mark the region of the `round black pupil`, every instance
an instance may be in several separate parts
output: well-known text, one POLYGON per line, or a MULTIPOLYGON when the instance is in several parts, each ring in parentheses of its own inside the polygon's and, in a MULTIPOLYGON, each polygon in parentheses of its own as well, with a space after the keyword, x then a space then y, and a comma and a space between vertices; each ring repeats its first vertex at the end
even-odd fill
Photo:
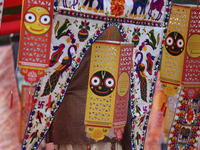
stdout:
POLYGON ((29 15, 29 19, 32 19, 31 15, 30 17, 29 15))
POLYGON ((97 80, 95 78, 94 82, 97 83, 97 80))
POLYGON ((44 18, 44 21, 47 21, 47 18, 44 18))
POLYGON ((110 84, 111 84, 111 81, 107 82, 110 84))

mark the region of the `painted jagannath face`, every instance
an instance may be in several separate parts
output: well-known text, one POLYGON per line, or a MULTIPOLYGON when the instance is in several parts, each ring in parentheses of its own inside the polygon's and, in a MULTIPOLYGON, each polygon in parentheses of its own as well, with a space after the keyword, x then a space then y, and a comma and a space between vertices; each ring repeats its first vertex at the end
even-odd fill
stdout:
POLYGON ((51 19, 50 14, 45 8, 37 6, 29 8, 25 14, 24 19, 24 25, 27 30, 31 33, 34 34, 39 35, 43 34, 47 32, 51 26, 51 19))
POLYGON ((174 56, 178 56, 179 55, 183 52, 184 48, 185 45, 183 36, 180 33, 176 32, 171 32, 166 38, 165 45, 166 49, 169 53, 170 54, 174 56))
POLYGON ((177 98, 176 94, 173 96, 168 97, 168 102, 167 102, 169 109, 173 111, 174 112, 175 111, 178 99, 178 96, 177 98))
POLYGON ((99 96, 106 96, 112 93, 115 87, 115 81, 113 75, 106 71, 99 71, 95 73, 94 73, 90 80, 90 87, 93 93, 99 96))

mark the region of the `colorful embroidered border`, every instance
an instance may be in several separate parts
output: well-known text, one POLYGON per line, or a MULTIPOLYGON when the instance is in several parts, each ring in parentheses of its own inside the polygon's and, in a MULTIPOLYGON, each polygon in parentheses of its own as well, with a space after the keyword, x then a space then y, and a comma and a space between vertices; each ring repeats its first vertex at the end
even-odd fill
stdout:
MULTIPOLYGON (((157 77, 157 73, 161 59, 162 55, 162 51, 163 49, 166 36, 168 23, 171 11, 172 4, 172 0, 168 0, 167 3, 166 8, 167 12, 164 20, 163 25, 164 30, 163 39, 161 43, 160 52, 156 64, 155 62, 154 75, 155 76, 152 83, 149 96, 149 109, 146 115, 146 119, 144 123, 142 136, 141 139, 142 143, 140 145, 140 150, 143 150, 144 148, 145 138, 147 130, 147 126, 150 114, 152 104, 153 96, 153 95, 155 84, 157 77)), ((135 110, 134 106, 135 102, 134 98, 135 98, 134 92, 136 92, 133 90, 134 86, 134 76, 132 72, 131 77, 131 107, 132 119, 132 123, 131 138, 132 150, 137 150, 135 144, 135 137, 134 133, 135 121, 134 119, 136 118, 135 114, 135 110)))
MULTIPOLYGON (((39 145, 44 138, 54 118, 55 114, 62 102, 66 93, 68 87, 70 83, 72 77, 74 73, 79 66, 86 53, 91 46, 96 40, 103 32, 106 29, 113 25, 115 25, 118 29, 122 36, 123 41, 129 42, 128 41, 128 39, 123 27, 121 24, 117 23, 107 22, 109 23, 104 23, 93 35, 88 41, 85 46, 80 53, 79 56, 76 61, 74 67, 69 72, 69 74, 67 78, 66 79, 65 85, 64 85, 62 90, 61 91, 60 96, 56 104, 53 108, 53 111, 51 111, 51 116, 49 116, 49 120, 46 124, 42 133, 38 136, 41 136, 37 138, 37 142, 36 142, 32 145, 31 150, 34 150, 38 148, 39 146, 39 145)), ((29 121, 26 129, 26 133, 24 136, 23 144, 22 146, 22 150, 26 150, 27 141, 30 135, 33 124, 32 122, 34 118, 36 106, 36 103, 34 106, 34 110, 31 110, 30 116, 29 117, 29 121)), ((37 100, 39 97, 39 95, 41 87, 41 79, 40 82, 37 84, 34 96, 34 101, 38 101, 37 100)))
POLYGON ((54 0, 54 12, 58 12, 58 6, 59 0, 54 0))
MULTIPOLYGON (((139 25, 149 26, 158 27, 162 27, 162 23, 160 23, 152 21, 137 20, 131 19, 125 18, 127 19, 122 18, 118 18, 105 16, 92 14, 80 12, 73 11, 60 9, 58 13, 61 14, 70 16, 74 17, 78 17, 88 19, 98 20, 112 22, 121 23, 125 23, 139 25)), ((167 13, 169 13, 169 11, 171 10, 167 9, 167 13)))
POLYGON ((183 122, 186 111, 186 105, 188 104, 188 100, 190 99, 184 97, 183 100, 179 100, 179 102, 181 106, 176 108, 181 110, 181 113, 178 114, 178 120, 175 122, 178 123, 174 125, 174 131, 170 131, 173 135, 173 137, 171 138, 168 139, 172 141, 171 144, 167 144, 170 146, 170 149, 178 149, 174 147, 178 146, 177 145, 176 141, 179 133, 179 129, 181 128, 179 128, 181 123, 183 122))
MULTIPOLYGON (((158 58, 158 59, 155 64, 154 72, 154 76, 155 76, 152 83, 149 96, 150 97, 149 100, 149 106, 148 110, 149 109, 146 115, 146 120, 143 127, 143 131, 141 139, 142 139, 141 148, 140 150, 143 150, 145 139, 147 127, 148 122, 149 118, 152 105, 153 95, 155 84, 157 77, 157 73, 159 66, 161 58, 162 51, 161 50, 158 58)), ((134 133, 135 121, 134 119, 136 118, 135 113, 135 107, 134 109, 135 99, 134 101, 135 95, 134 97, 135 90, 133 89, 134 87, 134 76, 132 72, 131 77, 131 111, 133 119, 132 122, 132 129, 131 134, 132 150, 136 150, 135 144, 134 140, 135 141, 134 137, 135 137, 134 133)))
MULTIPOLYGON (((175 119, 173 122, 169 136, 168 145, 168 149, 173 150, 179 150, 179 147, 182 147, 180 146, 178 146, 179 141, 178 143, 177 141, 179 137, 181 126, 184 125, 183 122, 185 120, 185 116, 187 112, 188 104, 190 100, 190 99, 185 97, 185 93, 184 95, 182 91, 180 98, 176 111, 175 119)), ((199 128, 200 122, 200 106, 198 105, 196 109, 197 109, 197 112, 194 120, 195 120, 194 124, 190 125, 191 127, 191 133, 189 134, 189 138, 187 143, 183 144, 182 148, 180 150, 190 150, 195 149, 198 147, 194 145, 196 144, 197 146, 198 140, 196 139, 199 135, 199 133, 197 133, 199 128)))

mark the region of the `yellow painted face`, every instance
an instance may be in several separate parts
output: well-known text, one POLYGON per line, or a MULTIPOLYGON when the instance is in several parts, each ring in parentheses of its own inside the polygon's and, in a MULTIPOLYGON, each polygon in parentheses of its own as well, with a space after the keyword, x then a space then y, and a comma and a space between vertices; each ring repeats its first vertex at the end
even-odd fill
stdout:
POLYGON ((37 6, 29 8, 25 14, 24 19, 24 24, 26 28, 29 32, 33 34, 40 35, 46 33, 49 29, 51 25, 50 22, 51 22, 51 18, 49 13, 45 8, 37 6))

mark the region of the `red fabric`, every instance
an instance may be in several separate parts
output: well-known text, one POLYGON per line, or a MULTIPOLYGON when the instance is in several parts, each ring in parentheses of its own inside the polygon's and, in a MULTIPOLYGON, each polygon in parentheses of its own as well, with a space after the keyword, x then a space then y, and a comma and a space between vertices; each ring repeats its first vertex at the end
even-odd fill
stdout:
POLYGON ((9 0, 4 0, 4 8, 17 6, 22 5, 22 0, 11 0, 7 1, 9 0))
MULTIPOLYGON (((14 14, 10 15, 2 16, 2 20, 0 30, 0 36, 8 35, 12 33, 15 34, 20 32, 20 26, 21 18, 21 14, 14 14)), ((11 0, 7 1, 5 0, 4 1, 3 7, 6 8, 18 6, 21 6, 22 4, 22 0, 11 0)))
POLYGON ((20 32, 20 24, 21 20, 13 20, 15 21, 3 22, 1 23, 0 34, 0 36, 7 35, 11 34, 11 33, 15 34, 20 32))
POLYGON ((17 20, 21 20, 21 13, 17 13, 19 14, 14 14, 2 16, 2 22, 7 22, 17 20))
MULTIPOLYGON (((0 30, 0 36, 8 35, 12 33, 15 34, 20 32, 20 26, 21 18, 21 14, 19 13, 20 14, 15 14, 2 16, 2 20, 0 30)), ((21 6, 22 4, 22 0, 10 0, 8 1, 4 0, 4 2, 3 7, 6 8, 18 6, 21 6)))

